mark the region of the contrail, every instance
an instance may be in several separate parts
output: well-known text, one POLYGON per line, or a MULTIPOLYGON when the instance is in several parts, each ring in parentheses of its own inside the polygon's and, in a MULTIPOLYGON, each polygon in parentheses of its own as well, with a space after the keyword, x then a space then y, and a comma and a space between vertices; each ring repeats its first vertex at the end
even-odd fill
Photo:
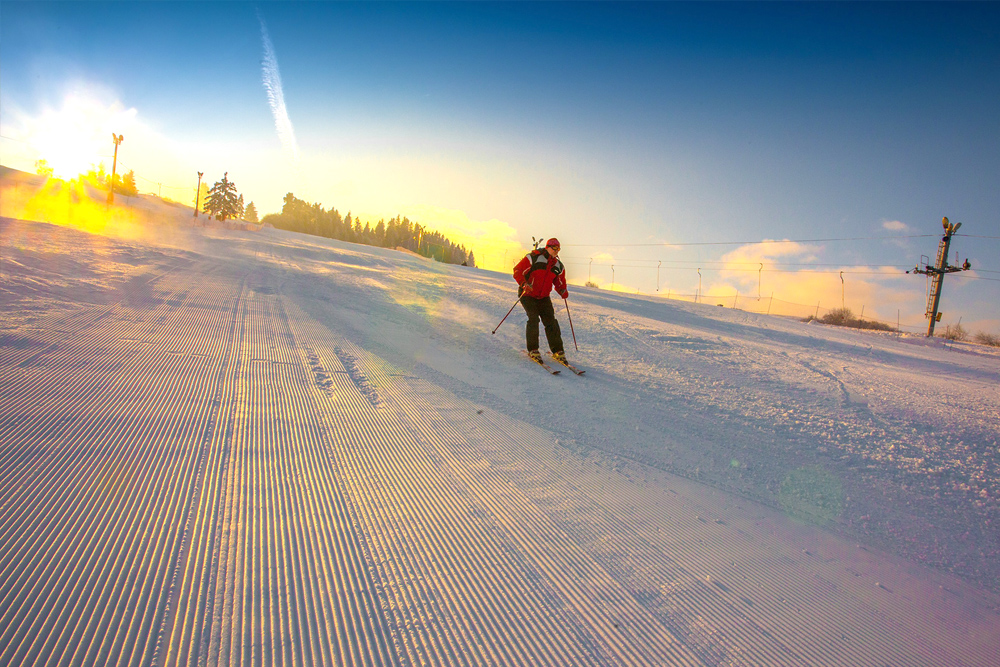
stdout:
POLYGON ((281 79, 276 57, 267 29, 262 17, 258 13, 258 18, 260 22, 264 52, 264 59, 262 63, 262 79, 274 120, 277 133, 282 145, 286 152, 291 154, 292 158, 297 161, 298 151, 291 122, 285 104, 281 79))

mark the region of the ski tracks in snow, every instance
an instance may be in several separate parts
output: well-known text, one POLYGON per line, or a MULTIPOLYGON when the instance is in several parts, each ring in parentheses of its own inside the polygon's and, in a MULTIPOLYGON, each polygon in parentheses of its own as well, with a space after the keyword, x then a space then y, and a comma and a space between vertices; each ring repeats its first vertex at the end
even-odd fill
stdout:
POLYGON ((252 262, 193 262, 132 283, 120 303, 54 317, 36 327, 4 333, 0 346, 0 664, 271 665, 693 665, 988 664, 991 615, 966 618, 951 593, 922 585, 870 554, 845 553, 842 543, 813 530, 791 528, 766 511, 709 500, 690 483, 602 454, 583 455, 558 442, 550 433, 463 399, 425 380, 404 375, 357 343, 302 312, 258 254, 252 262), (959 632, 913 610, 917 592, 941 613, 980 633, 960 643, 959 632))

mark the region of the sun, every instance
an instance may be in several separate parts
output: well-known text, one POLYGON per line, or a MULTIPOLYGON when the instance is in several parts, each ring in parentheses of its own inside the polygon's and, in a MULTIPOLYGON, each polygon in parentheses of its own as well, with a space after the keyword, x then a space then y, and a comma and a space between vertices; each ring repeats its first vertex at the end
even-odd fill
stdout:
POLYGON ((100 162, 99 150, 93 141, 75 135, 67 131, 56 130, 45 136, 44 140, 39 142, 39 150, 42 157, 53 170, 53 175, 60 178, 70 179, 87 172, 91 166, 100 162))
POLYGON ((55 176, 66 179, 71 179, 85 173, 95 166, 103 162, 110 166, 110 155, 113 151, 112 128, 121 126, 122 116, 129 113, 116 104, 109 106, 79 94, 69 94, 64 99, 61 109, 47 109, 30 124, 30 143, 36 148, 39 160, 45 160, 55 176))

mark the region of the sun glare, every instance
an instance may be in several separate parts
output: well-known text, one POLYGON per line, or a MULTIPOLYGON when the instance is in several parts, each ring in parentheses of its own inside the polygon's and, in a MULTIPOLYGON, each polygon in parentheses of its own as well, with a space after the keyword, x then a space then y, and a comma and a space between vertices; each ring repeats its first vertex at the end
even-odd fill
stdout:
POLYGON ((78 94, 69 94, 64 98, 62 109, 47 109, 29 123, 29 141, 37 150, 39 159, 45 160, 55 176, 66 179, 74 178, 103 162, 110 168, 110 154, 113 150, 111 131, 121 132, 121 126, 135 115, 135 110, 125 110, 117 103, 110 106, 78 94))
POLYGON ((517 240, 517 230, 508 223, 497 219, 482 221, 472 220, 464 211, 424 205, 404 207, 403 214, 428 228, 441 233, 453 242, 463 246, 474 253, 476 266, 489 270, 505 272, 510 270, 526 251, 517 240))

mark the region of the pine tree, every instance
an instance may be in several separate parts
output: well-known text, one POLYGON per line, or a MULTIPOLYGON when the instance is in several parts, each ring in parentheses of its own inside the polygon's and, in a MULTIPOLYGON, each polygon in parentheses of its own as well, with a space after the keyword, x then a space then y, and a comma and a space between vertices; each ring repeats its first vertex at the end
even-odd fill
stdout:
POLYGON ((222 221, 232 218, 239 218, 243 213, 242 194, 238 198, 235 184, 228 180, 228 172, 225 172, 222 180, 216 182, 210 190, 204 204, 204 212, 222 221))
POLYGON ((245 212, 245 221, 253 223, 258 223, 259 221, 258 213, 256 209, 255 204, 251 201, 247 206, 245 212))
POLYGON ((137 196, 137 186, 135 178, 134 170, 130 170, 121 176, 117 175, 115 177, 116 181, 114 187, 115 192, 128 196, 137 196))

